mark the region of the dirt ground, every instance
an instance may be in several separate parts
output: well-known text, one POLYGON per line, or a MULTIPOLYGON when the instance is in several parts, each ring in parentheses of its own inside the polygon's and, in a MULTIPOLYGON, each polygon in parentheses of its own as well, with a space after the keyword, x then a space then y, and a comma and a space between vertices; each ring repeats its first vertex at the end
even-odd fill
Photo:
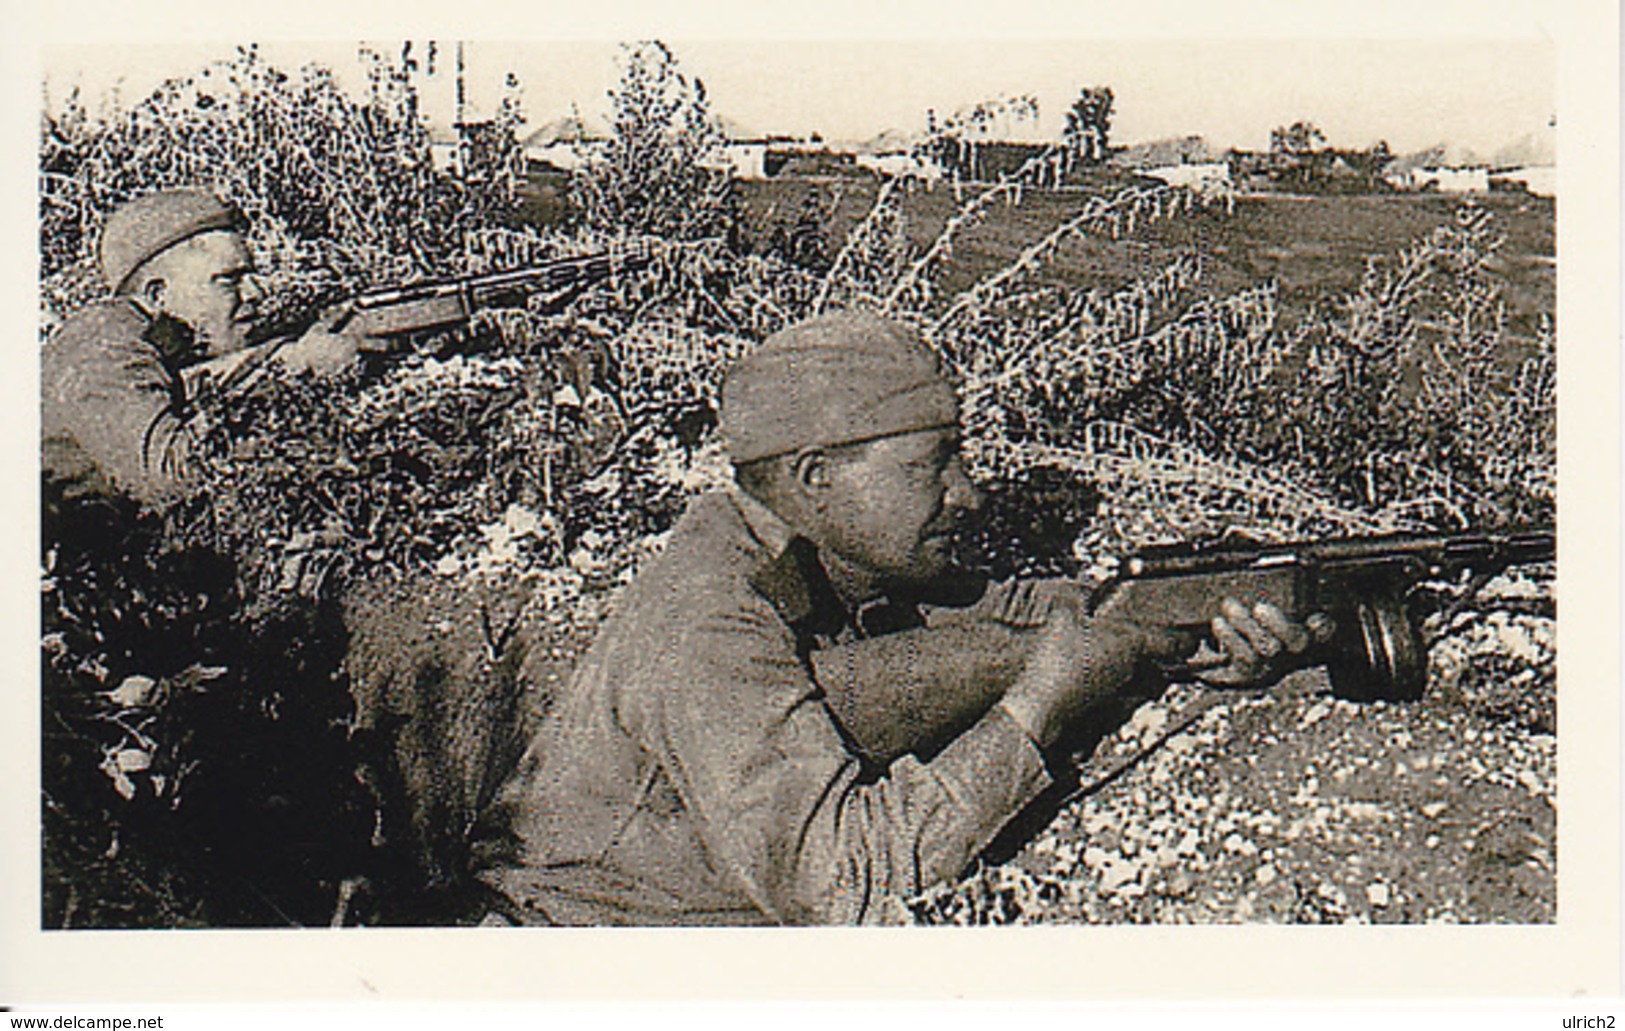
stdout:
POLYGON ((1012 859, 914 902, 912 916, 924 923, 1090 922, 1095 923, 1545 923, 1556 919, 1555 736, 1528 733, 1431 698, 1412 704, 1358 703, 1330 698, 1321 677, 1309 672, 1270 693, 1212 703, 1195 689, 1179 688, 1141 710, 1083 766, 1085 779, 1104 776, 1193 706, 1203 708, 1197 720, 1098 792, 1067 806, 1012 859))
POLYGON ((1012 843, 1013 855, 912 902, 907 918, 923 923, 1550 923, 1556 919, 1556 708, 1553 569, 1536 565, 1510 570, 1467 598, 1469 609, 1423 621, 1424 639, 1430 642, 1428 686, 1417 702, 1353 701, 1337 697, 1323 667, 1303 670, 1263 693, 1227 693, 1181 684, 1138 708, 1080 762, 1076 796, 1042 814, 1012 843))

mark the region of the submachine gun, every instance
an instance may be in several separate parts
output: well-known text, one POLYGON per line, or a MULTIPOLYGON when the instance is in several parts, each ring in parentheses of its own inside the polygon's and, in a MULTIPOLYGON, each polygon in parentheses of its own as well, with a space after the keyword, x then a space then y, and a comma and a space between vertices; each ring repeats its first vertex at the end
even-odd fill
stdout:
MULTIPOLYGON (((1225 541, 1150 548, 1128 557, 1121 572, 1096 595, 1096 612, 1110 608, 1143 625, 1160 625, 1201 635, 1226 596, 1248 604, 1267 601, 1290 618, 1301 623, 1316 612, 1328 615, 1336 626, 1329 641, 1309 658, 1326 664, 1336 694, 1355 700, 1411 700, 1421 697, 1426 681, 1427 655, 1419 634, 1412 589, 1422 581, 1470 573, 1479 584, 1510 566, 1555 559, 1555 533, 1550 527, 1507 532, 1458 535, 1390 535, 1318 540, 1272 545, 1225 541)), ((1168 669, 1174 680, 1189 675, 1189 669, 1168 669)))
POLYGON ((521 269, 467 277, 450 278, 364 292, 352 299, 353 312, 343 326, 368 337, 389 340, 415 333, 444 329, 464 323, 480 310, 521 307, 533 296, 541 296, 547 308, 558 308, 588 286, 618 274, 640 270, 654 262, 654 254, 646 247, 631 250, 562 258, 521 269))
MULTIPOLYGON (((1118 574, 1088 594, 1093 613, 1176 630, 1194 642, 1204 638, 1227 596, 1249 605, 1268 601, 1300 625, 1321 614, 1332 620, 1331 632, 1301 657, 1304 664, 1326 665, 1335 694, 1354 700, 1415 700, 1424 693, 1428 657, 1419 632, 1423 606, 1415 586, 1428 580, 1472 574, 1467 597, 1505 567, 1554 559, 1555 535, 1549 527, 1499 533, 1371 536, 1266 544, 1225 540, 1145 549, 1125 559, 1118 574)), ((1024 652, 1016 639, 1044 617, 1030 613, 1020 616, 969 616, 811 651, 809 661, 831 712, 857 753, 882 766, 903 753, 930 754, 978 721, 1003 695, 1022 668, 1024 652)), ((1158 670, 1166 680, 1191 680, 1207 665, 1197 659, 1158 670)))

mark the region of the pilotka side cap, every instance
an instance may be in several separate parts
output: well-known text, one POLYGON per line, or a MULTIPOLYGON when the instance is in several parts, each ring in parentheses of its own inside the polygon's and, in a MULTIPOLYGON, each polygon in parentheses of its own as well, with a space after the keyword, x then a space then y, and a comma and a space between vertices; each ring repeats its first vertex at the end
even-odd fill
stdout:
POLYGON ((844 312, 821 316, 781 330, 731 368, 722 387, 721 429, 731 460, 742 464, 815 446, 835 446, 922 430, 958 425, 959 403, 937 355, 906 326, 867 312, 844 312))
POLYGON ((141 196, 114 210, 104 223, 99 250, 100 265, 106 281, 116 294, 124 290, 130 277, 142 264, 172 247, 201 233, 218 230, 242 230, 243 220, 239 213, 206 190, 185 188, 154 192, 141 196))

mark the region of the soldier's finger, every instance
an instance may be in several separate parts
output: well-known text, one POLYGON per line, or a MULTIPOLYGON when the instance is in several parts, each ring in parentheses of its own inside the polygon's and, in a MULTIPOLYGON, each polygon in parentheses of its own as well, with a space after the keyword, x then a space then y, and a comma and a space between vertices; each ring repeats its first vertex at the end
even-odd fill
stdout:
POLYGON ((1215 616, 1211 622, 1211 630, 1214 641, 1229 658, 1229 665, 1241 675, 1246 676, 1256 671, 1261 665, 1260 657, 1250 641, 1233 627, 1231 622, 1224 616, 1215 616))
MULTIPOLYGON (((1225 688, 1244 686, 1256 679, 1256 673, 1249 664, 1242 664, 1226 651, 1218 650, 1205 643, 1201 652, 1186 663, 1186 667, 1198 680, 1211 686, 1225 688)), ((1226 623, 1226 631, 1233 633, 1226 623)), ((1214 622, 1223 622, 1221 617, 1214 622)))
POLYGON ((1198 673, 1204 673, 1229 667, 1232 661, 1229 655, 1222 651, 1216 649, 1204 641, 1196 651, 1183 664, 1188 670, 1198 673))
POLYGON ((322 313, 319 323, 328 332, 339 332, 347 324, 354 313, 355 306, 353 301, 344 301, 331 306, 322 313))
POLYGON ((1267 659, 1278 653, 1281 647, 1281 642, 1277 636, 1263 627, 1248 608, 1234 598, 1226 598, 1222 606, 1223 616, 1233 629, 1249 643, 1253 652, 1267 659))
POLYGON ((1286 650, 1294 654, 1303 653, 1310 643, 1309 631, 1287 619, 1278 607, 1267 603, 1260 603, 1253 606, 1252 614, 1259 624, 1276 636, 1286 650))
POLYGON ((1313 641, 1318 644, 1323 644, 1332 640, 1336 632, 1336 622, 1326 613, 1317 612, 1310 615, 1305 621, 1305 627, 1313 641))

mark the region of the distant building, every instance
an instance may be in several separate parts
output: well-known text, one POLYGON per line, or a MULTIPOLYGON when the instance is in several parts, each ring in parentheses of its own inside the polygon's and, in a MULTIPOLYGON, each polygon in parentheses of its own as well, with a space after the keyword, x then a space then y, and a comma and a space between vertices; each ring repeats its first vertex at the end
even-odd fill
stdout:
POLYGON ((1226 191, 1233 187, 1228 162, 1213 162, 1168 165, 1160 167, 1138 169, 1139 174, 1160 180, 1170 186, 1187 188, 1203 194, 1226 191))
POLYGON ((431 164, 436 171, 445 172, 454 169, 459 161, 460 143, 457 135, 452 128, 431 124, 429 128, 431 164))
POLYGON ((1517 184, 1531 194, 1544 197, 1555 197, 1557 185, 1557 170, 1555 166, 1543 165, 1508 169, 1491 173, 1489 178, 1492 186, 1498 184, 1517 184))
POLYGON ((1490 188, 1490 171, 1488 166, 1469 158, 1465 152, 1452 156, 1450 149, 1442 144, 1415 153, 1396 157, 1382 168, 1382 179, 1393 189, 1405 191, 1432 189, 1445 193, 1487 192, 1490 188))
POLYGON ((524 140, 524 146, 545 146, 561 143, 586 143, 607 141, 610 136, 609 126, 595 119, 590 120, 577 114, 572 114, 555 119, 544 124, 524 140))
POLYGON ((527 160, 531 167, 540 171, 573 172, 600 159, 604 148, 602 143, 557 143, 539 147, 527 147, 525 151, 527 160))
POLYGON ((939 181, 943 176, 943 169, 933 161, 905 153, 885 154, 857 154, 853 162, 859 167, 871 170, 883 178, 905 176, 920 179, 928 183, 939 181))
POLYGON ((1489 169, 1483 166, 1464 168, 1430 166, 1412 168, 1401 171, 1389 170, 1383 178, 1396 189, 1411 190, 1435 189, 1440 192, 1453 194, 1479 192, 1488 192, 1490 185, 1489 169))
POLYGON ((1213 147, 1200 134, 1128 145, 1113 153, 1109 162, 1116 167, 1131 170, 1140 175, 1160 180, 1168 185, 1206 192, 1230 189, 1233 185, 1231 169, 1225 152, 1213 147))
POLYGON ((769 144, 765 139, 729 141, 702 159, 699 164, 704 167, 729 173, 733 178, 753 180, 764 179, 768 175, 766 167, 769 144))
POLYGON ((735 179, 754 180, 766 179, 771 173, 769 166, 769 150, 776 145, 791 144, 800 142, 788 137, 767 135, 749 128, 736 120, 719 114, 713 122, 723 137, 723 143, 699 161, 700 166, 726 173, 735 179))
POLYGON ((855 174, 855 151, 849 147, 814 140, 801 143, 791 142, 770 144, 765 160, 765 172, 770 177, 781 175, 809 177, 846 177, 855 174))
POLYGON ((1225 152, 1214 147, 1199 134, 1130 145, 1122 148, 1112 155, 1111 162, 1120 167, 1139 170, 1185 165, 1207 165, 1224 162, 1225 152))
POLYGON ((464 165, 471 169, 490 171, 491 167, 487 159, 495 151, 505 146, 507 139, 493 120, 467 122, 446 127, 431 125, 429 129, 431 165, 438 171, 465 174, 464 165))
POLYGON ((872 172, 884 178, 902 176, 917 178, 932 183, 943 178, 944 170, 940 164, 925 155, 916 153, 920 142, 896 128, 887 129, 868 141, 849 148, 852 162, 855 166, 872 172))
POLYGON ((599 159, 608 143, 608 130, 591 124, 578 116, 566 116, 545 124, 524 140, 522 145, 528 161, 533 168, 563 172, 572 172, 599 159))

